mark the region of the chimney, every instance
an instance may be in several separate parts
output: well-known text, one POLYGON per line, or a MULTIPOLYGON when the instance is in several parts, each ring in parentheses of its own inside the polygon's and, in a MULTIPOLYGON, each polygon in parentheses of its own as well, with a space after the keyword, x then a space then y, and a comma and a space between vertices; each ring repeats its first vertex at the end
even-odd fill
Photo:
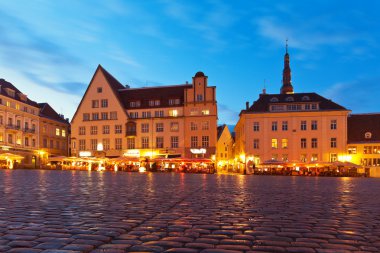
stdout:
POLYGON ((266 89, 264 88, 262 92, 262 94, 264 94, 265 96, 266 92, 266 89))
POLYGON ((249 102, 247 100, 246 105, 246 110, 250 109, 249 108, 249 102))

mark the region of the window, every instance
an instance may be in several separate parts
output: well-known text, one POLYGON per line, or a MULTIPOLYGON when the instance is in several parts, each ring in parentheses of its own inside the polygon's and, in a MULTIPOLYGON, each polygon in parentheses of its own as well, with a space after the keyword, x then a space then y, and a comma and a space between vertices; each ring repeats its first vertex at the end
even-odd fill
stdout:
POLYGON ((99 100, 92 100, 92 108, 98 108, 99 106, 99 100))
POLYGON ((282 139, 282 147, 283 149, 287 149, 288 147, 288 139, 282 139))
POLYGON ((277 149, 278 147, 278 143, 277 139, 272 139, 271 141, 271 145, 272 149, 277 149))
POLYGON ((2 126, 3 122, 3 117, 4 116, 0 115, 0 123, 2 126))
POLYGON ((59 149, 60 149, 60 142, 58 141, 56 141, 56 147, 54 148, 59 149))
POLYGON ((66 137, 66 132, 63 128, 62 131, 62 137, 66 137))
POLYGON ((164 146, 164 138, 160 136, 157 136, 156 139, 156 148, 163 148, 164 146))
POLYGON ((253 142, 253 149, 259 149, 259 139, 254 139, 253 142))
POLYGON ((370 132, 366 132, 365 135, 365 139, 371 139, 372 137, 372 133, 370 132))
POLYGON ((316 120, 312 120, 311 123, 311 130, 317 130, 318 129, 318 125, 316 120))
POLYGON ((357 147, 355 146, 349 146, 348 149, 348 154, 357 154, 357 147))
POLYGON ((330 127, 331 130, 336 130, 337 128, 337 120, 331 120, 330 127))
POLYGON ((8 134, 8 143, 13 144, 13 135, 12 134, 8 134))
POLYGON ((311 105, 309 104, 305 104, 304 106, 304 110, 311 110, 311 105))
POLYGON ((105 150, 105 151, 110 149, 110 139, 108 138, 106 138, 102 140, 103 142, 103 150, 105 150))
POLYGON ((364 146, 363 153, 366 154, 372 154, 372 146, 364 146))
POLYGON ((144 148, 149 148, 149 137, 142 137, 141 140, 143 150, 144 148))
POLYGON ((300 160, 302 161, 300 162, 307 162, 307 155, 305 154, 301 154, 300 160))
POLYGON ((270 102, 275 103, 273 102, 278 102, 279 101, 277 97, 272 97, 270 100, 270 102))
POLYGON ((111 113, 110 111, 110 119, 113 120, 117 120, 117 112, 116 111, 112 111, 111 113))
POLYGON ((84 126, 83 127, 79 127, 79 135, 85 135, 86 133, 85 129, 86 131, 86 128, 84 126))
POLYGON ((171 136, 171 148, 178 148, 179 140, 178 136, 171 136))
POLYGON ((190 113, 191 117, 192 116, 198 115, 198 109, 196 108, 191 108, 190 113))
POLYGON ((287 97, 285 100, 288 102, 293 102, 294 100, 294 98, 292 97, 287 97))
POLYGON ((202 136, 202 147, 206 148, 209 147, 209 136, 202 136))
POLYGON ((90 129, 90 134, 93 135, 97 135, 98 131, 98 130, 97 126, 91 126, 90 129))
POLYGON ((200 102, 203 101, 203 95, 201 94, 197 94, 196 99, 196 101, 200 102))
POLYGON ((156 123, 156 132, 163 132, 164 130, 164 124, 162 123, 156 123))
POLYGON ((79 150, 85 150, 86 148, 86 141, 84 139, 80 139, 79 142, 79 150))
POLYGON ((29 139, 30 138, 26 137, 24 139, 24 144, 27 148, 29 145, 29 139))
POLYGON ((149 100, 149 106, 153 107, 154 106, 160 106, 160 100, 149 100))
POLYGON ((122 132, 122 125, 115 125, 115 129, 113 130, 115 130, 115 134, 121 134, 122 132))
POLYGON ((83 113, 83 121, 89 121, 90 119, 90 114, 88 113, 83 113))
POLYGON ((117 150, 121 150, 122 148, 122 139, 120 138, 115 138, 115 149, 117 150))
POLYGON ((271 110, 272 111, 284 111, 284 106, 282 105, 272 105, 270 106, 271 110))
POLYGON ((89 149, 93 150, 97 150, 97 139, 91 139, 90 142, 91 148, 89 149))
POLYGON ((174 109, 175 110, 169 110, 169 116, 173 117, 177 117, 178 115, 178 110, 174 109))
POLYGON ((192 122, 191 121, 190 126, 191 131, 196 131, 197 129, 197 123, 196 122, 192 122))
POLYGON ((337 155, 336 153, 331 153, 330 156, 330 162, 334 162, 337 161, 338 156, 337 155))
POLYGON ((196 136, 191 136, 191 147, 193 148, 197 148, 198 146, 198 137, 196 136))
POLYGON ((260 131, 260 127, 259 122, 253 122, 253 131, 256 132, 260 131))
POLYGON ((304 149, 308 146, 307 145, 306 138, 301 138, 301 148, 304 149))
POLYGON ((104 120, 108 120, 108 112, 102 112, 101 115, 101 119, 104 120))
POLYGON ((103 108, 107 108, 108 106, 108 99, 102 99, 101 102, 101 107, 103 108))
POLYGON ((210 113, 208 109, 204 109, 203 111, 202 109, 202 115, 209 115, 210 113))
POLYGON ((300 111, 302 110, 302 106, 299 104, 290 104, 292 105, 287 105, 286 107, 287 111, 300 111))
POLYGON ((92 113, 92 120, 99 120, 99 113, 92 113))
POLYGON ((202 130, 209 130, 209 122, 208 121, 204 121, 203 123, 202 121, 202 130))
POLYGON ((318 161, 318 154, 312 154, 311 161, 314 162, 318 161))
POLYGON ((311 98, 307 96, 303 96, 302 99, 302 101, 309 101, 310 99, 311 98))
POLYGON ((164 111, 162 110, 158 111, 155 111, 155 117, 164 117, 164 111))
POLYGON ((314 148, 318 148, 318 145, 317 138, 312 138, 311 141, 311 147, 314 148))
POLYGON ((312 110, 317 110, 318 108, 317 104, 312 104, 311 107, 312 110))
POLYGON ((282 154, 282 161, 287 162, 288 162, 288 154, 282 154))
POLYGON ((139 101, 131 101, 130 103, 130 107, 134 108, 135 107, 140 107, 141 106, 141 102, 139 101))
POLYGON ((142 118, 151 118, 151 112, 149 111, 146 111, 142 112, 142 118))
POLYGON ((301 121, 301 126, 300 127, 301 131, 306 131, 307 129, 307 122, 305 121, 301 121))
POLYGON ((4 142, 4 133, 0 132, 0 142, 4 142))
POLYGON ((130 118, 138 118, 138 112, 130 112, 130 118))
POLYGON ((179 105, 180 103, 180 99, 169 99, 169 105, 179 105))
POLYGON ((272 131, 277 131, 277 121, 273 121, 275 122, 272 122, 272 131))
POLYGON ((102 87, 98 87, 97 89, 97 93, 102 93, 102 87))
MULTIPOLYGON (((27 122, 24 123, 24 127, 27 131, 29 128, 29 123, 27 122)), ((20 120, 17 120, 17 126, 20 126, 20 120)), ((58 134, 59 136, 59 133, 58 134)))
MULTIPOLYGON (((32 141, 32 147, 36 147, 36 139, 33 138, 32 141)), ((63 144, 64 146, 64 143, 63 144)))
POLYGON ((170 125, 170 131, 175 132, 179 131, 179 123, 177 122, 171 122, 170 125))
POLYGON ((135 149, 135 138, 127 138, 127 148, 130 149, 135 149))
POLYGON ((10 105, 10 101, 6 101, 6 106, 9 107, 10 107, 11 103, 10 105))
POLYGON ((109 134, 110 132, 110 126, 108 125, 104 125, 103 128, 103 134, 109 134))
POLYGON ((141 124, 141 132, 144 133, 148 133, 149 131, 149 124, 148 123, 145 123, 141 124))
POLYGON ((332 148, 336 148, 337 146, 337 139, 335 138, 331 138, 330 143, 330 147, 332 148))
MULTIPOLYGON (((58 128, 56 128, 56 133, 55 134, 56 136, 60 136, 60 129, 58 128)), ((27 128, 27 127, 26 126, 26 128, 27 128)))
POLYGON ((288 121, 282 121, 282 131, 287 131, 288 129, 288 121))

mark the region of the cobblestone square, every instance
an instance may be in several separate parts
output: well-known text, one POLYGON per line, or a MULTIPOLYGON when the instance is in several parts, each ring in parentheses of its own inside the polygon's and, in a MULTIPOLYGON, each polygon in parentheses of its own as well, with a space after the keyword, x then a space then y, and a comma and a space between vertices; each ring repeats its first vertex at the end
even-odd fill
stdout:
POLYGON ((204 253, 251 252, 380 252, 380 179, 260 176, 146 173, 148 174, 74 171, 14 170, 0 170, 0 252, 41 252, 45 253, 102 252, 200 252, 204 253))

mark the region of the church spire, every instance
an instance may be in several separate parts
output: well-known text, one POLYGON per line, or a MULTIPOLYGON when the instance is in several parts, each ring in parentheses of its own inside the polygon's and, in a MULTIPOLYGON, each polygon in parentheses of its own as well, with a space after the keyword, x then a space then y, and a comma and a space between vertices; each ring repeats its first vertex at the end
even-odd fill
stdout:
POLYGON ((288 52, 288 39, 286 39, 286 53, 284 57, 284 64, 283 75, 282 84, 283 82, 280 92, 282 94, 292 94, 294 93, 292 84, 291 83, 291 77, 290 60, 288 52))

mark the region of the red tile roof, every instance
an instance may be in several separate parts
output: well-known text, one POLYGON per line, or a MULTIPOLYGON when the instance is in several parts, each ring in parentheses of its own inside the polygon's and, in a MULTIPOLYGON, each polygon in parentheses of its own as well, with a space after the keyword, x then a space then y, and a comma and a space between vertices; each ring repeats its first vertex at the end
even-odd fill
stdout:
POLYGON ((351 114, 348 118, 348 143, 363 143, 380 142, 380 114, 351 114), (371 138, 365 138, 365 133, 371 133, 371 138))
POLYGON ((48 118, 49 119, 60 122, 60 123, 69 124, 69 122, 64 119, 62 115, 62 117, 47 103, 39 103, 38 105, 40 108, 40 117, 48 118))
POLYGON ((21 100, 20 95, 18 95, 23 93, 17 89, 13 84, 3 79, 0 79, 0 86, 1 84, 0 94, 7 97, 17 100, 23 103, 28 104, 35 107, 38 107, 38 104, 34 101, 33 101, 28 98, 27 97, 26 101, 21 100), (5 88, 7 88, 11 89, 15 91, 15 96, 13 97, 9 96, 7 92, 6 93, 5 88))

